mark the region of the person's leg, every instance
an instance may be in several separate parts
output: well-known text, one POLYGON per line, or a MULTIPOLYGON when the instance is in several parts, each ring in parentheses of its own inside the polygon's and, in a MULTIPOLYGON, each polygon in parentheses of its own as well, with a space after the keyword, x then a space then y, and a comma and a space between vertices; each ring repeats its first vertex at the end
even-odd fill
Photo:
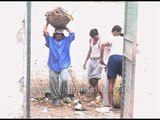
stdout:
POLYGON ((49 80, 49 87, 50 91, 53 104, 57 104, 56 105, 60 104, 60 100, 59 87, 59 73, 57 73, 53 71, 50 69, 49 72, 49 77, 50 75, 49 80))
POLYGON ((94 86, 93 79, 89 79, 89 83, 93 88, 94 86))
POLYGON ((96 98, 96 94, 98 93, 101 97, 103 100, 103 96, 101 90, 99 88, 99 81, 101 78, 102 68, 99 60, 94 60, 93 71, 93 78, 94 78, 93 82, 94 86, 94 92, 95 90, 94 94, 96 98))
POLYGON ((68 70, 67 68, 65 69, 63 69, 60 74, 60 79, 61 77, 60 82, 60 89, 61 95, 61 99, 63 99, 67 98, 68 94, 68 73, 69 75, 68 70))
POLYGON ((88 92, 94 93, 94 89, 93 76, 93 60, 90 60, 88 67, 88 81, 90 86, 91 86, 89 90, 91 90, 88 92))
POLYGON ((101 79, 101 71, 102 69, 98 59, 96 60, 91 60, 89 65, 88 72, 88 76, 90 85, 92 86, 94 91, 93 92, 94 101, 96 99, 97 91, 99 93, 102 98, 102 93, 100 92, 98 84, 98 80, 101 79))
POLYGON ((94 82, 93 84, 94 80, 95 79, 89 79, 89 85, 90 85, 89 89, 89 93, 92 93, 92 96, 94 100, 94 82))
POLYGON ((108 83, 109 93, 108 91, 109 104, 110 110, 114 109, 113 108, 113 91, 115 80, 116 79, 109 79, 109 85, 108 83))
POLYGON ((118 62, 117 55, 113 55, 109 57, 108 66, 108 68, 107 77, 109 81, 108 86, 108 90, 109 88, 108 94, 109 104, 110 110, 113 110, 113 93, 114 85, 118 70, 118 64, 117 60, 118 62))
POLYGON ((92 79, 92 81, 93 85, 92 85, 94 89, 93 94, 94 99, 93 97, 94 101, 96 98, 97 93, 98 89, 98 80, 94 79, 92 79))
POLYGON ((97 88, 99 96, 100 94, 101 99, 103 99, 103 95, 102 91, 99 86, 98 84, 100 83, 97 83, 97 88))
POLYGON ((120 55, 118 57, 118 73, 117 71, 118 75, 122 76, 122 67, 123 57, 124 56, 120 55))
POLYGON ((90 60, 88 67, 88 77, 89 83, 93 88, 93 75, 92 77, 93 71, 93 60, 90 60))
POLYGON ((93 83, 94 91, 94 100, 96 98, 97 92, 101 97, 103 100, 103 95, 100 89, 98 83, 99 85, 99 79, 93 79, 93 83))

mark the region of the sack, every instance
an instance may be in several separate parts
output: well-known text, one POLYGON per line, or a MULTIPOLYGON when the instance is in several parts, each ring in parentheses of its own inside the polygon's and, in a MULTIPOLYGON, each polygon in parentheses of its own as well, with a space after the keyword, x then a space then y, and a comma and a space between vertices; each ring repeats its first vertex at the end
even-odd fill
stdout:
POLYGON ((115 82, 114 86, 113 99, 113 103, 115 107, 120 108, 121 104, 121 97, 122 83, 122 77, 118 76, 115 82))

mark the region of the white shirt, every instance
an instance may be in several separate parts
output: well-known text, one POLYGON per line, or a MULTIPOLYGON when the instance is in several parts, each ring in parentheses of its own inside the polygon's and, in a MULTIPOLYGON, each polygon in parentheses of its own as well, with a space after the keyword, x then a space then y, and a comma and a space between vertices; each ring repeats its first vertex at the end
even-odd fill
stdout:
POLYGON ((123 55, 123 37, 119 36, 114 36, 111 34, 108 38, 107 42, 108 40, 111 44, 110 56, 113 55, 117 54, 118 55, 123 55))
POLYGON ((91 41, 90 47, 91 45, 91 53, 90 57, 100 57, 100 38, 94 46, 93 43, 93 38, 91 41))

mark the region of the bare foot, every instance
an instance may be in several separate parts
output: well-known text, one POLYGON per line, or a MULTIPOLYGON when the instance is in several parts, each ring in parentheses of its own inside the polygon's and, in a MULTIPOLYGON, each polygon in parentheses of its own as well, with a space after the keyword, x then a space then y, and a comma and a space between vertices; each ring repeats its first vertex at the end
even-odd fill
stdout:
POLYGON ((109 111, 114 111, 114 108, 112 107, 110 107, 109 111))
POLYGON ((100 91, 99 94, 101 97, 101 99, 103 99, 103 95, 100 91))

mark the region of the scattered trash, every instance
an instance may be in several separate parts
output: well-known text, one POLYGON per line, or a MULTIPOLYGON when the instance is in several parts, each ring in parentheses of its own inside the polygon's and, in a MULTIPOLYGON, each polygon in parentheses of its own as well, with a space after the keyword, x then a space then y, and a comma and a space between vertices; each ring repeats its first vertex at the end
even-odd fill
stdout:
POLYGON ((95 102, 93 101, 91 101, 92 106, 95 102))
POLYGON ((37 102, 38 100, 34 98, 31 98, 31 102, 37 102))
POLYGON ((82 110, 82 106, 79 102, 74 108, 74 110, 82 110))
POLYGON ((80 103, 79 99, 75 99, 73 102, 76 106, 79 102, 80 103))
POLYGON ((68 97, 67 97, 63 99, 63 102, 66 103, 71 103, 73 101, 68 97))
POLYGON ((102 97, 98 96, 97 95, 96 100, 101 99, 101 98, 102 97))
POLYGON ((45 98, 45 101, 49 101, 49 99, 47 98, 45 98))
POLYGON ((72 104, 69 104, 66 106, 71 107, 72 107, 72 104))
POLYGON ((78 103, 74 108, 74 110, 79 111, 85 111, 87 110, 83 108, 82 104, 78 103))
POLYGON ((42 111, 45 112, 49 112, 47 107, 45 107, 45 109, 44 107, 42 111))
POLYGON ((105 113, 108 112, 106 113, 110 112, 110 111, 109 107, 100 107, 102 108, 98 108, 94 109, 98 112, 105 113))
POLYGON ((45 95, 44 99, 45 97, 45 101, 53 100, 52 99, 51 94, 48 92, 46 92, 45 95))

